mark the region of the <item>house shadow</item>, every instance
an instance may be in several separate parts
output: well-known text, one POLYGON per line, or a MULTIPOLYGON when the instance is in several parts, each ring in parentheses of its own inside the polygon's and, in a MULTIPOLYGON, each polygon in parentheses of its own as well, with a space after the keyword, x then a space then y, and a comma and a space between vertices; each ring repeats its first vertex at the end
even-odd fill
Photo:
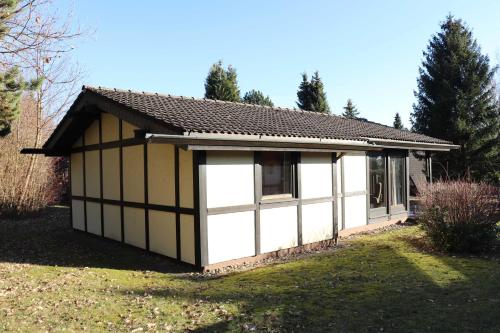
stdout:
POLYGON ((436 256, 418 252, 416 248, 407 253, 396 246, 367 241, 328 255, 319 255, 285 264, 279 264, 211 279, 202 279, 181 275, 177 279, 191 279, 194 284, 192 288, 180 290, 168 289, 154 290, 138 289, 132 290, 139 294, 146 292, 154 297, 186 301, 189 305, 203 299, 206 304, 229 304, 236 305, 240 314, 233 318, 221 318, 218 322, 199 326, 194 332, 261 331, 284 332, 463 332, 496 332, 500 326, 500 268, 491 269, 499 261, 487 259, 454 258, 450 256, 436 256))
POLYGON ((10 219, 4 218, 0 219, 0 262, 25 263, 40 265, 71 267, 85 267, 133 270, 146 270, 167 273, 180 273, 193 271, 194 268, 163 256, 157 255, 114 241, 73 230, 69 221, 69 208, 60 206, 50 207, 35 215, 20 219, 10 219))

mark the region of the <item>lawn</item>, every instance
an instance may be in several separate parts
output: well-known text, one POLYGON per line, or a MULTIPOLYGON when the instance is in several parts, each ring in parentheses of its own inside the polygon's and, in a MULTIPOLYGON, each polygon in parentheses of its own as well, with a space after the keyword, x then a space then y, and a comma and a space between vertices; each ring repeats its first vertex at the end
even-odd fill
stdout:
POLYGON ((207 276, 192 272, 186 267, 123 245, 72 231, 68 222, 68 210, 64 208, 51 208, 36 218, 14 221, 0 220, 0 331, 111 331, 224 332, 228 331, 313 332, 372 332, 471 331, 494 332, 500 329, 500 255, 496 253, 482 257, 452 257, 422 250, 422 232, 414 225, 385 232, 358 237, 345 241, 337 248, 301 256, 297 259, 223 276, 207 276))

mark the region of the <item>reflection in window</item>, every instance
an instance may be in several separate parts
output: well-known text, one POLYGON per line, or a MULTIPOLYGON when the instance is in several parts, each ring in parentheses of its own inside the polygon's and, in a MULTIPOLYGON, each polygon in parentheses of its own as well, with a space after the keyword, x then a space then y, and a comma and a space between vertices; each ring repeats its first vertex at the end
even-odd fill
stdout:
POLYGON ((405 202, 406 191, 405 180, 405 157, 390 157, 390 167, 391 183, 392 205, 403 205, 405 202))
POLYGON ((370 202, 370 208, 376 208, 385 207, 386 203, 385 184, 386 180, 385 173, 386 167, 385 162, 385 158, 382 154, 377 156, 369 156, 369 162, 370 202))
POLYGON ((291 170, 292 166, 291 159, 291 153, 283 152, 262 152, 262 196, 287 195, 292 196, 292 174, 291 170))

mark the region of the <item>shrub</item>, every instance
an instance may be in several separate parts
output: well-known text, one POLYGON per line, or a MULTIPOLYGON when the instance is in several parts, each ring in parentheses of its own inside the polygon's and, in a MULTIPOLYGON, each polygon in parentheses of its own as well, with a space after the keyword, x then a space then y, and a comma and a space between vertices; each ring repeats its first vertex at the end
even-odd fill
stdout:
POLYGON ((500 219, 500 193, 499 188, 483 183, 474 183, 463 181, 450 181, 448 182, 438 182, 425 187, 421 194, 421 214, 418 219, 421 225, 434 245, 441 250, 453 252, 480 252, 488 249, 497 238, 497 224, 500 219))

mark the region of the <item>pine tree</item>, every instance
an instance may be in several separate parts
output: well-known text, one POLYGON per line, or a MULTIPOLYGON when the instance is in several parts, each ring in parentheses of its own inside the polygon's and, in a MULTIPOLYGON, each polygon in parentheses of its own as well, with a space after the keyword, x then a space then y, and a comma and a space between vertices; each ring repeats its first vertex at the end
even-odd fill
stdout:
POLYGON ((318 112, 325 113, 329 113, 330 109, 327 101, 326 94, 324 91, 324 85, 317 70, 309 82, 306 72, 302 74, 302 80, 299 86, 297 94, 298 100, 297 105, 300 109, 305 110, 318 112))
POLYGON ((265 96, 261 91, 257 90, 252 90, 250 91, 245 93, 245 94, 242 100, 244 103, 260 105, 273 107, 274 105, 272 101, 269 96, 265 96))
MULTIPOLYGON (((24 84, 22 80, 18 69, 14 67, 13 68, 9 68, 0 73, 0 137, 7 135, 10 131, 11 122, 16 119, 19 114, 19 104, 24 84)), ((6 25, 6 21, 11 18, 19 2, 18 0, 0 0, 0 44, 5 36, 9 31, 8 27, 6 25)))
POLYGON ((451 141, 460 145, 460 149, 445 153, 436 154, 433 160, 437 163, 433 170, 441 176, 460 177, 467 177, 477 180, 486 180, 500 182, 500 137, 500 112, 496 99, 493 80, 496 69, 490 67, 488 57, 482 53, 470 30, 461 20, 448 16, 441 26, 441 30, 432 37, 424 54, 424 60, 419 70, 418 89, 415 94, 417 100, 413 107, 412 120, 412 129, 417 132, 451 141))
POLYGON ((206 78, 205 85, 205 98, 235 102, 240 102, 240 93, 237 81, 237 74, 235 69, 230 65, 225 69, 221 60, 214 64, 213 64, 206 78))
POLYGON ((393 126, 394 128, 402 130, 405 129, 402 123, 401 117, 400 117, 399 113, 396 113, 395 118, 394 116, 394 121, 393 126))
POLYGON ((20 112, 20 101, 23 90, 26 88, 27 84, 21 78, 18 68, 14 67, 0 74, 0 137, 10 133, 11 124, 18 116, 20 112))
POLYGON ((348 99, 346 104, 347 105, 343 107, 345 111, 341 114, 344 118, 353 119, 357 119, 359 116, 359 112, 356 107, 353 103, 351 99, 348 99))

